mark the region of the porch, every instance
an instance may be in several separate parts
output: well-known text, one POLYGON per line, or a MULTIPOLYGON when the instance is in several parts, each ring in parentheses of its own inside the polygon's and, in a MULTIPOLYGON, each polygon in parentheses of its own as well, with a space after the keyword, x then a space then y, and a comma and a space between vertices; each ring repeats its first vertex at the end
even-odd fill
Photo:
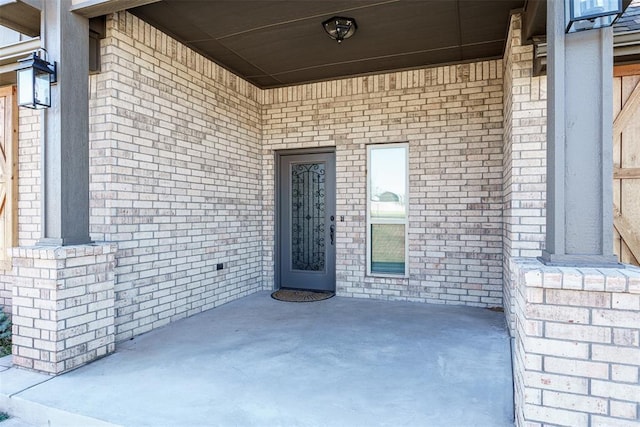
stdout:
POLYGON ((116 354, 60 376, 53 377, 11 367, 11 361, 4 359, 0 368, 0 406, 32 425, 163 425, 322 426, 344 425, 513 426, 512 378, 509 337, 503 314, 479 308, 336 297, 316 303, 285 303, 271 299, 268 292, 259 292, 118 344, 116 354))

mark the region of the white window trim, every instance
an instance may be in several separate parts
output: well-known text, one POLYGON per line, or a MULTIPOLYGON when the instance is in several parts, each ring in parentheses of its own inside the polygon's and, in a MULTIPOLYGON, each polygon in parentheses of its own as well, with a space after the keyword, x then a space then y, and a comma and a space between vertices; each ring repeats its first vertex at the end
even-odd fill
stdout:
POLYGON ((372 277, 405 278, 409 278, 409 243, 408 239, 409 198, 409 145, 406 141, 401 143, 367 144, 366 175, 366 275, 372 277), (372 223, 371 216, 371 177, 370 173, 371 163, 371 149, 400 148, 405 148, 405 172, 406 206, 406 212, 404 220, 392 219, 377 219, 372 223), (404 274, 377 273, 371 271, 372 254, 371 253, 372 247, 371 224, 400 224, 405 225, 405 270, 404 274))

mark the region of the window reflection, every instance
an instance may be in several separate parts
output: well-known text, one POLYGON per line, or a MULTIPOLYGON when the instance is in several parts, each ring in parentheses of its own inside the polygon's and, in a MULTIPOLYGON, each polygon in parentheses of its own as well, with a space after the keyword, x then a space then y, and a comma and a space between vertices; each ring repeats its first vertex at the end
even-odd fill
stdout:
POLYGON ((404 218, 406 214, 406 147, 371 148, 370 163, 370 213, 372 218, 404 218))

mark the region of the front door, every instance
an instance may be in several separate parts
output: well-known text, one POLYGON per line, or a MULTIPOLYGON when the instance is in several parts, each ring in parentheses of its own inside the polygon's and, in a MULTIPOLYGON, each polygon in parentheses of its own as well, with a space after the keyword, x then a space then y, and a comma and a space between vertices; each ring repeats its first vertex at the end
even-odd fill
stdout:
POLYGON ((280 182, 279 231, 279 287, 309 290, 335 291, 335 153, 318 153, 316 154, 288 155, 280 155, 280 182))

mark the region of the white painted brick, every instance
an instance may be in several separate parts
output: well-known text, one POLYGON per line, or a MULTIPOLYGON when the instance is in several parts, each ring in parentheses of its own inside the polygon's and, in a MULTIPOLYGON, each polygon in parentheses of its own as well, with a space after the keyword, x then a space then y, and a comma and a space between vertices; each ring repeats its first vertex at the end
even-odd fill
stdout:
POLYGON ((525 351, 531 353, 563 357, 567 358, 586 359, 589 357, 589 344, 569 341, 564 341, 552 339, 538 338, 529 337, 525 343, 525 351))
POLYGON ((522 400, 526 403, 534 405, 541 405, 542 403, 542 390, 533 388, 528 388, 525 390, 525 394, 522 400))
POLYGON ((632 420, 640 424, 640 421, 638 421, 638 402, 629 403, 631 402, 621 402, 612 400, 610 404, 610 415, 613 417, 623 418, 627 419, 632 420))
POLYGON ((613 295, 612 302, 612 308, 620 310, 631 310, 640 311, 640 295, 629 294, 621 293, 617 293, 613 295))
POLYGON ((640 311, 605 310, 593 310, 592 315, 593 320, 592 321, 594 325, 602 325, 620 327, 633 328, 637 329, 640 325, 640 311))
POLYGON ((553 357, 545 356, 544 359, 544 370, 548 372, 589 378, 590 377, 594 378, 609 379, 609 364, 587 361, 553 357))
POLYGON ((599 416, 591 416, 591 427, 638 427, 640 424, 640 422, 631 421, 627 419, 618 419, 609 417, 599 416))
POLYGON ((587 414, 561 409, 531 405, 525 405, 525 413, 527 413, 529 420, 541 422, 545 425, 570 426, 587 426, 589 417, 587 414))
POLYGON ((591 394, 594 396, 610 397, 617 400, 632 402, 638 402, 638 398, 640 395, 640 385, 636 384, 621 384, 612 382, 597 380, 591 380, 591 394))
POLYGON ((607 399, 603 398, 594 397, 575 394, 565 393, 555 391, 543 390, 543 405, 551 407, 566 409, 574 411, 601 414, 608 414, 608 403, 607 399))
POLYGON ((629 329, 613 328, 613 340, 614 344, 624 346, 640 346, 640 331, 636 330, 629 329))
POLYGON ((639 367, 637 366, 619 365, 615 364, 611 366, 611 370, 612 380, 620 382, 637 383, 639 379, 639 367))
POLYGON ((616 362, 617 363, 635 365, 640 365, 640 348, 626 348, 618 346, 611 346, 592 344, 592 359, 598 361, 616 362))
POLYGON ((590 326, 586 325, 575 325, 563 323, 546 322, 545 327, 545 337, 566 340, 571 340, 604 343, 611 343, 612 339, 612 333, 611 328, 590 326))
POLYGON ((543 356, 527 353, 524 357, 524 366, 527 370, 538 371, 543 371, 543 356))
POLYGON ((586 324, 590 323, 590 311, 588 308, 556 306, 550 305, 533 304, 526 307, 526 313, 527 317, 534 319, 554 321, 579 324, 586 324))
MULTIPOLYGON (((602 292, 573 291, 550 289, 545 292, 545 300, 547 304, 558 305, 578 306, 585 307, 603 307, 607 308, 611 306, 611 294, 602 292)), ((567 276, 563 276, 563 280, 567 280, 567 276)))
POLYGON ((573 377, 561 375, 533 372, 525 372, 523 376, 526 384, 531 387, 543 389, 567 392, 578 394, 587 394, 588 392, 589 381, 585 378, 573 377))

